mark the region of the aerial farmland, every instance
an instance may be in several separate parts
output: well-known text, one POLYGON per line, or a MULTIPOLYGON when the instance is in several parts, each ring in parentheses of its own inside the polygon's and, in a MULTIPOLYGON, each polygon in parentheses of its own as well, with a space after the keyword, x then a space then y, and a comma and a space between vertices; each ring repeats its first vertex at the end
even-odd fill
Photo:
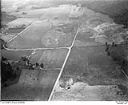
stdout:
POLYGON ((2 0, 2 8, 1 12, 2 16, 0 36, 1 42, 1 100, 6 101, 4 100, 37 101, 117 101, 119 100, 124 101, 128 101, 128 20, 125 18, 128 18, 128 2, 124 0, 108 0, 110 1, 105 0, 101 1, 97 0, 68 0, 26 0, 22 1, 14 0, 2 0))

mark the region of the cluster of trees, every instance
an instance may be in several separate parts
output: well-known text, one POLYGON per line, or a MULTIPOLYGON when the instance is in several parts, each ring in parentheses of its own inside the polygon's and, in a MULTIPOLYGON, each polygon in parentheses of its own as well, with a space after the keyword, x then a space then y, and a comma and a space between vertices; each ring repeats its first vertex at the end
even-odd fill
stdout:
MULTIPOLYGON (((110 55, 114 61, 119 64, 122 70, 124 70, 124 71, 128 76, 128 35, 126 27, 125 29, 123 25, 113 24, 107 24, 102 27, 101 28, 101 32, 102 30, 101 34, 103 34, 107 36, 109 38, 107 39, 112 39, 112 40, 111 44, 107 44, 107 41, 106 44, 106 48, 105 52, 106 51, 109 57, 110 55)), ((99 28, 100 30, 100 27, 99 28)))
POLYGON ((44 64, 42 63, 40 64, 36 62, 37 63, 33 64, 30 62, 28 57, 24 56, 20 58, 22 59, 19 61, 21 65, 22 63, 21 62, 25 63, 23 66, 24 69, 25 67, 30 70, 39 70, 44 68, 44 64))
POLYGON ((107 52, 108 56, 111 56, 114 61, 118 64, 119 64, 122 70, 128 75, 128 44, 127 43, 121 44, 115 44, 113 41, 112 45, 108 45, 106 42, 106 50, 105 51, 107 52))
POLYGON ((12 61, 7 59, 3 57, 1 59, 1 84, 2 88, 5 87, 6 87, 13 84, 17 83, 19 79, 21 72, 24 68, 25 71, 25 69, 34 70, 40 70, 44 69, 44 65, 42 62, 41 64, 37 63, 34 64, 30 63, 29 58, 25 56, 24 56, 18 61, 12 61))

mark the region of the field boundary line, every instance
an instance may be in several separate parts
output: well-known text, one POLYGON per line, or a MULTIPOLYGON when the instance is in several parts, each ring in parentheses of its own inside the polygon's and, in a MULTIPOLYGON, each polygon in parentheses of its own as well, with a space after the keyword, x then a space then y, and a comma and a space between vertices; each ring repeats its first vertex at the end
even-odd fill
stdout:
POLYGON ((6 42, 8 43, 15 39, 15 38, 19 36, 25 31, 30 28, 35 21, 34 21, 22 31, 19 33, 17 33, 19 34, 15 36, 8 41, 6 42))

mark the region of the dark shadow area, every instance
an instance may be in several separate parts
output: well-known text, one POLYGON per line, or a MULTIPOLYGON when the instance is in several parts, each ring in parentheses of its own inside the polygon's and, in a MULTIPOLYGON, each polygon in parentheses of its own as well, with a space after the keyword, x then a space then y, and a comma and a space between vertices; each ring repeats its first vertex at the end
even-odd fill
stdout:
POLYGON ((120 24, 122 24, 126 27, 128 27, 128 1, 126 0, 117 0, 113 1, 113 0, 112 1, 108 0, 107 2, 107 0, 103 1, 105 0, 101 1, 102 0, 96 1, 91 0, 93 1, 83 1, 85 0, 81 1, 81 5, 84 7, 86 6, 88 8, 95 11, 95 12, 99 12, 103 14, 105 14, 112 18, 113 19, 115 23, 120 24))
POLYGON ((128 58, 127 60, 128 52, 128 45, 126 44, 121 44, 123 45, 119 44, 121 45, 109 45, 109 46, 106 50, 106 51, 109 57, 110 55, 114 61, 121 66, 121 68, 128 76, 128 58))
POLYGON ((125 27, 126 29, 128 26, 128 10, 126 8, 125 10, 121 12, 121 14, 113 16, 114 21, 119 24, 123 24, 125 27))
POLYGON ((18 82, 21 72, 21 70, 18 66, 15 68, 13 68, 6 58, 2 57, 1 62, 1 87, 3 88, 9 86, 18 82))

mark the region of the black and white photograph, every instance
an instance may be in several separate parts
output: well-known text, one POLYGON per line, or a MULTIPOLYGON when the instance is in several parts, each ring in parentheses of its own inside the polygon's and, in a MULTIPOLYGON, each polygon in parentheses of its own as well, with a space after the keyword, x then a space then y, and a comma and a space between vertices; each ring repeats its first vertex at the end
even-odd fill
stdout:
POLYGON ((0 40, 1 46, 0 55, 1 67, 0 78, 1 82, 0 84, 1 88, 0 89, 1 101, 29 101, 33 102, 40 101, 70 101, 82 101, 86 102, 93 101, 93 102, 98 101, 102 102, 104 101, 108 102, 112 101, 117 102, 124 102, 124 104, 128 104, 128 0, 1 0, 0 23, 0 40))

